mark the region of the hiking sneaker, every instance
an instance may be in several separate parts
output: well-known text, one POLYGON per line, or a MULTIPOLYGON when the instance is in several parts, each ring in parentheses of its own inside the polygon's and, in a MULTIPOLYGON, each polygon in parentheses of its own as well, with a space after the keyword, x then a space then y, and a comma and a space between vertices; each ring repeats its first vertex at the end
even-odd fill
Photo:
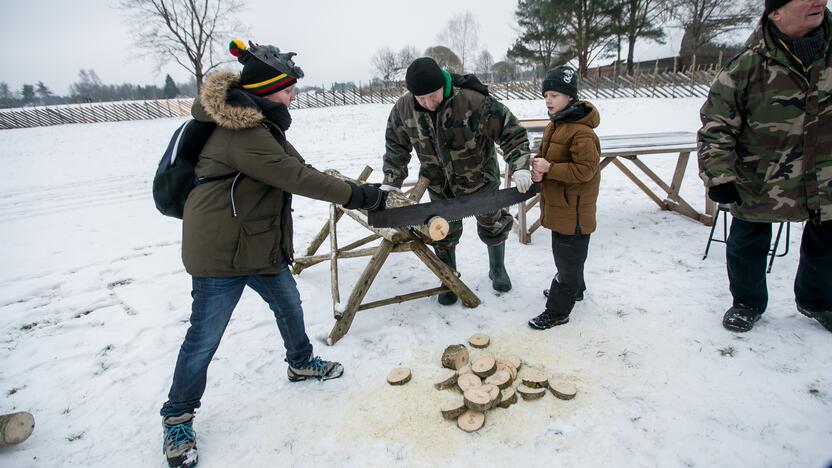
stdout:
POLYGON ((547 308, 543 313, 528 321, 529 326, 534 329, 541 330, 545 330, 556 326, 566 324, 569 320, 569 314, 559 313, 547 308))
POLYGON ((178 468, 195 467, 198 461, 195 434, 192 425, 194 414, 187 412, 181 415, 164 417, 163 422, 164 432, 163 453, 166 455, 169 466, 173 468, 178 468))
MULTIPOLYGON (((576 293, 575 297, 575 301, 578 302, 584 300, 584 291, 580 291, 576 293)), ((548 289, 544 289, 543 292, 544 297, 548 298, 549 296, 550 290, 548 289)))
POLYGON ((814 311, 807 309, 799 304, 797 304, 797 309, 801 314, 805 316, 813 319, 817 321, 825 328, 832 333, 832 310, 826 311, 814 311))
POLYGON ((337 378, 342 376, 344 369, 340 363, 332 361, 327 361, 317 356, 313 356, 303 367, 294 367, 290 365, 287 370, 288 378, 291 382, 303 381, 312 378, 323 381, 337 378))
POLYGON ((741 333, 750 331, 754 325, 760 318, 762 314, 761 310, 749 308, 741 306, 733 306, 724 313, 723 325, 727 330, 741 333))

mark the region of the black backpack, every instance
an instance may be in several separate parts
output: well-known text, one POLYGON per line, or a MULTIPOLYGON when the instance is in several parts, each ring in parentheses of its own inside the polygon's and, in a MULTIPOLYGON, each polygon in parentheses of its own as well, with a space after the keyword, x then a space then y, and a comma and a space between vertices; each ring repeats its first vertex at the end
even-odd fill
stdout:
POLYGON ((157 209, 164 215, 182 219, 186 200, 188 195, 194 187, 203 183, 227 179, 236 175, 236 173, 215 177, 208 177, 198 178, 195 173, 195 168, 199 155, 208 139, 217 125, 209 122, 202 122, 191 119, 184 123, 174 132, 166 149, 159 163, 153 182, 153 198, 157 209))

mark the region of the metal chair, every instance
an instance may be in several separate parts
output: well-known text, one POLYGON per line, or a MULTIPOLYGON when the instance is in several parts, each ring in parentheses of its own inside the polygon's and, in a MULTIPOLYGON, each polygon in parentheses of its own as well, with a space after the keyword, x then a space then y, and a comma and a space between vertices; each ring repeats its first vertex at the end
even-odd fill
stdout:
MULTIPOLYGON (((730 212, 730 205, 726 204, 719 204, 714 219, 704 254, 702 259, 705 260, 708 256, 710 247, 712 242, 727 243, 728 231, 728 223, 727 219, 730 212), (721 212, 725 214, 722 215, 723 233, 722 239, 715 238, 714 235, 721 212)), ((790 235, 790 223, 786 222, 780 222, 772 246, 768 252, 769 260, 767 269, 767 273, 771 272, 775 257, 784 257, 789 253, 790 235), (782 253, 777 253, 779 245, 784 229, 785 224, 785 246, 782 253)))

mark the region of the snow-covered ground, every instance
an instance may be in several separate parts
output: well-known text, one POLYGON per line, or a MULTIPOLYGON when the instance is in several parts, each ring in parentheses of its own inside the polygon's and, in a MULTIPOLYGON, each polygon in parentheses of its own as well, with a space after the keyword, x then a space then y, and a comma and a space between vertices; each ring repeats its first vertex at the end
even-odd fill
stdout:
MULTIPOLYGON (((196 421, 202 467, 261 466, 712 466, 823 467, 832 460, 832 350, 829 331, 795 312, 791 287, 797 264, 801 225, 792 225, 791 254, 776 261, 769 278, 770 308, 752 332, 739 336, 721 328, 722 313, 730 304, 722 244, 714 244, 710 258, 701 260, 709 228, 674 213, 661 211, 612 165, 603 171, 597 233, 593 235, 586 271, 587 299, 577 305, 569 324, 544 332, 529 330, 525 320, 541 312, 553 270, 548 233, 540 230, 525 247, 510 237, 507 265, 515 286, 510 293, 498 295, 489 287, 486 251, 469 219, 458 255, 462 278, 483 300, 479 308, 441 307, 431 298, 360 313, 347 336, 331 348, 323 343, 333 324, 328 269, 321 264, 296 277, 305 307, 307 329, 320 355, 343 362, 347 372, 339 381, 288 383, 280 338, 269 309, 250 290, 243 296, 209 372, 208 387, 196 421), (509 352, 578 384, 579 395, 567 403, 551 397, 489 412, 484 429, 469 435, 439 416, 439 393, 430 386, 443 347, 464 341, 475 331, 490 334, 496 353, 509 352), (399 365, 413 368, 414 380, 401 388, 384 382, 388 372, 399 365)), ((178 348, 188 326, 190 281, 180 262, 180 222, 156 213, 149 188, 159 155, 180 119, 0 131, 0 163, 5 171, 0 192, 0 411, 29 410, 38 423, 32 438, 20 445, 0 449, 0 467, 118 466, 123 467, 163 467, 159 410, 166 396, 178 348)), ((311 164, 356 176, 366 163, 377 169, 372 180, 379 180, 387 104, 295 111, 289 138, 311 164)), ((597 100, 602 116, 601 135, 697 130, 700 100, 597 100)), ((436 280, 412 255, 395 254, 368 294, 368 301, 436 286, 436 280)), ((296 248, 300 255, 326 218, 327 204, 297 197, 295 202, 296 248)), ((692 157, 682 195, 701 209, 703 189, 692 157)), ((346 296, 367 259, 341 261, 342 298, 346 296)), ((511 101, 506 104, 520 117, 545 117, 543 102, 511 101)), ((675 156, 648 156, 650 165, 668 179, 675 165, 675 156)), ((348 219, 340 223, 340 242, 363 237, 362 229, 348 219)))

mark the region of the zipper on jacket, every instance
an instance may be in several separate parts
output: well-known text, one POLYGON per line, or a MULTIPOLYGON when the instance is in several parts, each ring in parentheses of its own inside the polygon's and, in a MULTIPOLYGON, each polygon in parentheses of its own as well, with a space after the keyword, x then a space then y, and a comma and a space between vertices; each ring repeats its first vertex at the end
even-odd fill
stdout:
POLYGON ((576 207, 576 235, 578 235, 582 234, 580 223, 580 195, 577 196, 576 207))
POLYGON ((237 217, 237 213, 235 201, 234 197, 234 193, 238 179, 240 178, 241 173, 238 173, 234 178, 231 186, 230 193, 230 199, 231 205, 232 217, 237 217))

